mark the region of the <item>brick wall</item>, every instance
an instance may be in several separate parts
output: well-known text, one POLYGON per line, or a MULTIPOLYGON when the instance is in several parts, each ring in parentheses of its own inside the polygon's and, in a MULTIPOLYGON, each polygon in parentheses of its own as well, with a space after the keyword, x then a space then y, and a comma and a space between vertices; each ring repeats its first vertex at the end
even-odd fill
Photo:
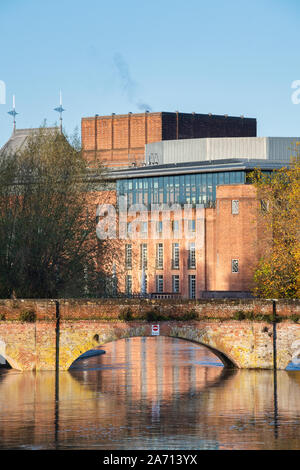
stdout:
POLYGON ((250 291, 253 286, 253 276, 255 267, 258 260, 257 241, 257 200, 255 187, 251 185, 222 185, 217 188, 216 222, 214 229, 216 252, 216 260, 211 262, 215 265, 215 289, 210 290, 227 291, 250 291), (231 266, 232 259, 237 259, 239 264, 239 273, 232 273, 231 266), (232 212, 232 200, 239 200, 239 213, 235 215, 232 212))
POLYGON ((160 113, 144 113, 121 115, 86 117, 82 119, 82 144, 85 157, 91 167, 95 161, 100 161, 105 165, 110 167, 129 166, 133 164, 141 164, 144 160, 145 144, 165 140, 184 139, 202 137, 245 137, 256 136, 256 119, 213 115, 158 112, 160 113))
MULTIPOLYGON (((192 301, 163 300, 109 299, 60 299, 60 315, 62 320, 106 319, 117 320, 120 314, 125 312, 128 308, 132 311, 133 318, 146 319, 147 313, 155 311, 167 317, 173 316, 179 319, 188 312, 195 311, 198 315, 199 319, 204 318, 228 320, 233 319, 237 312, 242 312, 246 314, 253 313, 254 317, 260 315, 272 315, 272 301, 253 299, 204 300, 192 301)), ((2 323, 13 321, 19 321, 21 313, 28 311, 34 311, 37 316, 37 320, 42 322, 55 320, 56 305, 54 300, 40 299, 20 299, 16 300, 4 299, 0 299, 0 314, 4 314, 5 319, 2 323)), ((279 300, 277 303, 277 313, 279 317, 286 318, 292 315, 300 315, 300 300, 279 300)))

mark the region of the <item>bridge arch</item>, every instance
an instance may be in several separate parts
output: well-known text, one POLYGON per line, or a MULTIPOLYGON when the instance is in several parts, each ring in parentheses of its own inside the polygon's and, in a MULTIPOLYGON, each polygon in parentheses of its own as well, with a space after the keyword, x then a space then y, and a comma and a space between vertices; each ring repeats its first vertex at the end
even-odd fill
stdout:
MULTIPOLYGON (((151 325, 143 323, 142 325, 130 325, 130 323, 125 323, 121 325, 119 324, 114 325, 108 324, 104 331, 95 325, 91 330, 88 335, 86 331, 80 333, 78 330, 76 333, 75 344, 69 334, 69 346, 64 347, 61 351, 60 356, 60 369, 64 370, 68 370, 71 366, 81 355, 90 350, 114 341, 127 338, 140 337, 152 337, 151 325)), ((228 349, 221 344, 217 344, 203 329, 200 333, 199 328, 195 329, 185 326, 178 326, 170 322, 167 324, 161 324, 160 336, 175 338, 191 342, 206 347, 218 357, 226 368, 235 368, 240 366, 228 349)), ((67 342, 63 341, 64 345, 67 342)))

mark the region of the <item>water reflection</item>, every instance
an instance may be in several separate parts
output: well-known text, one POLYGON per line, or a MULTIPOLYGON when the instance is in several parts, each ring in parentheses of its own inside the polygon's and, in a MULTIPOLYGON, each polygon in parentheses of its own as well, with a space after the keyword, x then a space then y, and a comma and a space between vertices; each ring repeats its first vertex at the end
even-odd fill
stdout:
POLYGON ((177 339, 159 337, 155 338, 135 338, 119 341, 105 345, 106 354, 75 362, 71 371, 59 373, 59 399, 55 401, 55 373, 22 373, 12 370, 0 372, 0 448, 92 448, 115 449, 223 449, 297 449, 300 445, 300 375, 298 371, 277 371, 278 396, 274 397, 273 371, 257 371, 225 370, 217 358, 208 349, 177 339))

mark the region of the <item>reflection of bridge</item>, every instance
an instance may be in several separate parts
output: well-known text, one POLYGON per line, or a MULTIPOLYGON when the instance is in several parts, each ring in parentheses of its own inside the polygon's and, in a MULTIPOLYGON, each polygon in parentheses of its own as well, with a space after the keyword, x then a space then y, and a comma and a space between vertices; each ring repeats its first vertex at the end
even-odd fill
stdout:
MULTIPOLYGON (((137 321, 123 322, 114 320, 106 321, 89 318, 82 320, 73 320, 61 319, 58 331, 56 320, 41 320, 31 323, 15 321, 11 322, 5 321, 0 321, 0 340, 2 347, 0 354, 5 357, 12 367, 21 370, 54 370, 58 358, 60 370, 67 370, 77 357, 86 351, 109 342, 128 337, 136 337, 151 336, 151 323, 144 321, 137 321)), ((160 335, 165 336, 185 339, 209 347, 228 367, 271 369, 273 365, 273 347, 272 326, 268 323, 256 321, 235 321, 231 320, 219 321, 214 320, 200 321, 168 321, 160 322, 160 335)), ((286 321, 277 324, 277 365, 279 369, 285 369, 291 359, 300 353, 300 327, 294 323, 286 321)))
MULTIPOLYGON (((145 358, 142 344, 139 353, 133 346, 134 341, 109 343, 107 353, 101 359, 107 365, 119 362, 121 346, 124 352, 124 364, 131 357, 131 366, 114 370, 104 368, 100 370, 89 370, 93 358, 84 370, 72 370, 59 374, 59 402, 55 401, 55 373, 20 373, 11 370, 0 374, 0 448, 18 448, 26 443, 43 448, 90 448, 111 449, 113 445, 120 447, 120 443, 131 441, 140 448, 145 448, 151 439, 154 446, 161 429, 166 437, 179 438, 184 434, 186 439, 196 439, 199 449, 202 439, 218 443, 228 449, 234 442, 235 448, 299 449, 300 443, 298 428, 300 413, 299 389, 300 385, 299 372, 278 371, 278 402, 279 418, 278 435, 275 442, 273 395, 273 371, 231 370, 220 367, 205 367, 186 364, 179 360, 179 368, 176 355, 168 355, 169 350, 160 351, 158 342, 156 347, 147 348, 145 358), (152 366, 155 354, 162 359, 161 367, 152 366), (20 419, 22 423, 22 433, 20 433, 20 419), (252 439, 245 439, 248 435, 252 434, 252 439), (146 370, 141 370, 145 364, 146 370)), ((181 350, 180 357, 185 357, 181 350)))

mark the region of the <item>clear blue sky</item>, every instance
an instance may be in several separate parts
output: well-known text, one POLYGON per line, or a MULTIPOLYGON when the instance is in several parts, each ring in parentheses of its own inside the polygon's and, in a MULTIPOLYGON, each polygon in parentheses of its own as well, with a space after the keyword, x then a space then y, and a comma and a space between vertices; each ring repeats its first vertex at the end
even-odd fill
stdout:
POLYGON ((45 117, 50 125, 58 119, 53 109, 59 103, 59 89, 63 91, 64 125, 68 133, 80 125, 81 117, 115 113, 139 112, 144 103, 154 111, 175 111, 243 115, 258 118, 258 136, 300 136, 300 105, 291 104, 292 82, 300 78, 300 0, 116 0, 112 1, 102 0, 0 0, 0 32, 1 54, 0 80, 6 82, 7 92, 6 104, 0 104, 0 146, 10 137, 12 127, 11 118, 6 112, 11 108, 12 94, 16 94, 17 127, 38 127, 45 117))

